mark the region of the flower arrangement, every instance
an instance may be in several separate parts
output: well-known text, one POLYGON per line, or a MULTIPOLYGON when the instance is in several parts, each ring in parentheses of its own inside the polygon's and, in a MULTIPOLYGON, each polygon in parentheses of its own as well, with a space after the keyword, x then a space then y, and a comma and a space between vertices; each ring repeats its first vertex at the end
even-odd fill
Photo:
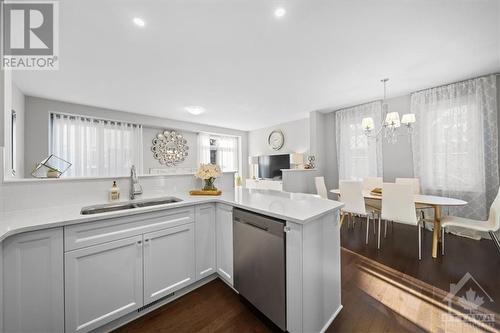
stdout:
POLYGON ((208 191, 216 191, 217 189, 214 185, 215 179, 221 175, 221 171, 219 166, 214 164, 200 164, 199 168, 195 174, 196 177, 201 179, 204 180, 205 184, 203 190, 208 191))

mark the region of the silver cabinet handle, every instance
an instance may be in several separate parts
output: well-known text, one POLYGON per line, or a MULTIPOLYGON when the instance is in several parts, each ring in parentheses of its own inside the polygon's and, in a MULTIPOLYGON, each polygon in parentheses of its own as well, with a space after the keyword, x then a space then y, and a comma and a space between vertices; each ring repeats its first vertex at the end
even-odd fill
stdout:
POLYGON ((284 226, 284 231, 285 233, 289 233, 291 230, 292 229, 288 226, 284 226))

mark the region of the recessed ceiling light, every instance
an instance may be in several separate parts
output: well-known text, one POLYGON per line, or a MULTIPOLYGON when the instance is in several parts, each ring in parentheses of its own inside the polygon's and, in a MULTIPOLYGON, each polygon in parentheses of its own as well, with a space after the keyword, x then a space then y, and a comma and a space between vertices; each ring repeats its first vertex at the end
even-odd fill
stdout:
POLYGON ((283 7, 279 7, 275 9, 274 13, 275 17, 279 18, 283 17, 286 13, 286 11, 283 7))
POLYGON ((206 111, 203 107, 199 106, 188 106, 184 108, 184 109, 191 114, 195 115, 199 115, 205 112, 206 111))
POLYGON ((145 21, 142 19, 138 17, 137 17, 133 19, 134 24, 140 27, 144 27, 145 25, 145 21))

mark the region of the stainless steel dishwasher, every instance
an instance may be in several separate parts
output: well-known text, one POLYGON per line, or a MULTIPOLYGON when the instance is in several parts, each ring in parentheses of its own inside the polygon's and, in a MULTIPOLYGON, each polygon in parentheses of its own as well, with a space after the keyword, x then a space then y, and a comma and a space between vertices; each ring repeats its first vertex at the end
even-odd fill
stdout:
POLYGON ((285 244, 284 221, 239 209, 233 209, 233 216, 234 276, 234 287, 240 294, 282 330, 286 331, 286 290, 285 267, 285 244))

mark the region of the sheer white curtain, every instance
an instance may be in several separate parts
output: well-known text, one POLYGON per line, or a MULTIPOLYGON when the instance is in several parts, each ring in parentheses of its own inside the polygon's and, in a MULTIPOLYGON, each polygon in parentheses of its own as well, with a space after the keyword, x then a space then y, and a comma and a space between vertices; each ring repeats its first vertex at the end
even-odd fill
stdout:
POLYGON ((205 133, 199 133, 198 136, 198 164, 209 164, 211 160, 210 159, 210 135, 205 133))
POLYGON ((63 176, 89 177, 108 176, 121 176, 129 174, 131 165, 135 165, 138 173, 142 173, 143 155, 142 126, 120 122, 96 119, 81 116, 61 114, 52 114, 51 152, 73 164, 63 176))
POLYGON ((239 162, 238 155, 239 150, 238 147, 238 137, 232 137, 220 136, 216 138, 217 146, 217 163, 221 168, 222 171, 238 171, 239 167, 238 166, 239 162))
POLYGON ((382 176, 382 144, 380 140, 367 138, 361 125, 363 117, 373 117, 375 124, 380 124, 382 110, 381 101, 377 101, 340 110, 335 113, 335 125, 337 149, 337 157, 339 173, 339 179, 346 179, 360 180, 365 177, 371 177, 382 176))
POLYGON ((412 141, 415 178, 420 178, 423 193, 459 198, 467 201, 468 205, 461 208, 454 208, 452 214, 477 219, 487 219, 489 207, 498 191, 498 141, 496 87, 496 79, 493 75, 421 91, 411 95, 411 111, 416 114, 417 120, 412 141))

